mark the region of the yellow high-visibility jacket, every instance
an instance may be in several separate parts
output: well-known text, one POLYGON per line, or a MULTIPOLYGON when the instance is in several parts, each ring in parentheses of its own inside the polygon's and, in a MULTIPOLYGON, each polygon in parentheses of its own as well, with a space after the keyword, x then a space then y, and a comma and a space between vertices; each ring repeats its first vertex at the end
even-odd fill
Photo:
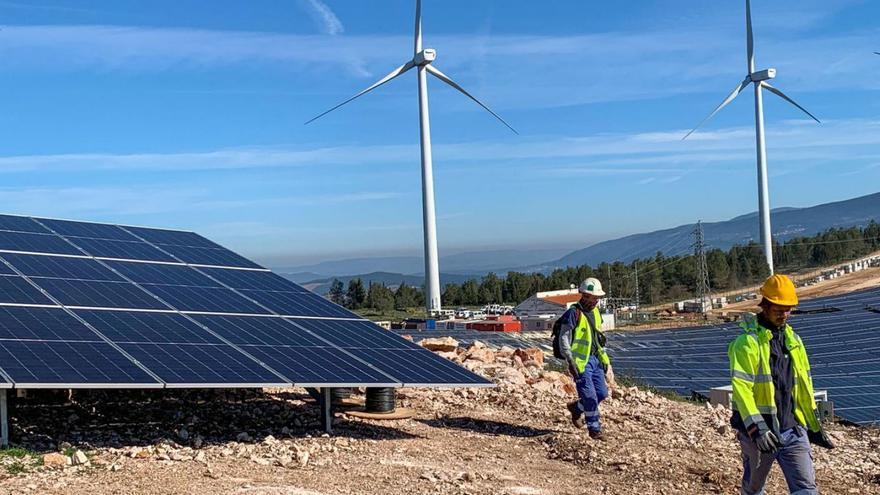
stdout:
MULTIPOLYGON (((578 372, 583 373, 592 351, 592 346, 596 345, 596 353, 600 363, 606 366, 610 365, 610 360, 606 352, 599 342, 592 342, 592 332, 586 316, 583 312, 579 312, 580 318, 573 332, 574 335, 571 350, 578 372)), ((593 307, 592 312, 597 331, 601 331, 602 319, 598 307, 593 307)))
MULTIPOLYGON (((739 413, 747 430, 754 426, 761 430, 768 428, 762 414, 772 416, 773 430, 778 433, 779 429, 770 364, 770 341, 772 337, 772 331, 762 327, 753 315, 740 325, 745 332, 730 343, 728 350, 734 406, 739 413)), ((793 403, 793 413, 797 422, 811 431, 820 432, 820 426, 815 412, 816 406, 809 362, 803 341, 787 324, 782 331, 785 345, 790 353, 794 378, 793 403)))

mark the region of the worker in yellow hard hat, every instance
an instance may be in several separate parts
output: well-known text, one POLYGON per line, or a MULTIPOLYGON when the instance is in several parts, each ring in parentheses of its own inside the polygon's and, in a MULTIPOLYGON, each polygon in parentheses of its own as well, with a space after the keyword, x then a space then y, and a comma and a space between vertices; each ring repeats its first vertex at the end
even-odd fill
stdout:
POLYGON ((730 343, 728 351, 733 395, 733 414, 731 420, 741 446, 744 470, 740 492, 745 495, 761 494, 774 461, 779 463, 791 493, 818 494, 811 453, 810 442, 828 449, 835 447, 820 425, 817 414, 809 363, 803 341, 786 322, 798 301, 796 290, 788 276, 776 274, 768 278, 761 288, 761 313, 745 318, 741 326, 745 332, 730 343))

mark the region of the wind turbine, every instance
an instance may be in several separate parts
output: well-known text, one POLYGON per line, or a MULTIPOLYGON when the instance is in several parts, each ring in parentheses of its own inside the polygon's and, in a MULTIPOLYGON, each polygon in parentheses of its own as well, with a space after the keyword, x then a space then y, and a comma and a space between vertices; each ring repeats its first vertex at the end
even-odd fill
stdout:
POLYGON ((774 273, 767 172, 764 127, 762 89, 765 89, 790 103, 816 121, 821 122, 815 116, 768 82, 776 76, 776 70, 771 68, 755 72, 753 35, 751 17, 750 0, 746 0, 747 61, 748 72, 744 80, 695 128, 681 139, 685 139, 732 101, 750 84, 754 84, 755 104, 756 142, 760 231, 764 254, 770 273, 774 273))
POLYGON ((512 131, 518 134, 516 130, 494 112, 432 64, 436 58, 436 51, 430 48, 422 49, 421 8, 421 0, 416 0, 414 44, 414 53, 412 59, 395 69, 372 85, 339 104, 309 120, 306 125, 416 67, 417 68, 420 121, 423 213, 424 252, 426 283, 426 308, 429 315, 439 312, 441 308, 434 194, 427 83, 427 73, 431 74, 468 97, 491 114, 512 131))

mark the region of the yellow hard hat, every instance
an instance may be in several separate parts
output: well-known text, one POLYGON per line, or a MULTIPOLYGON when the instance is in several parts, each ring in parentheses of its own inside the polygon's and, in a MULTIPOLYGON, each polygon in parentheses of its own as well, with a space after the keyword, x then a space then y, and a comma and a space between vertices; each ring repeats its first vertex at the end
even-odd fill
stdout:
POLYGON ((769 302, 782 306, 795 306, 799 303, 795 287, 789 276, 777 274, 769 277, 760 289, 762 296, 769 302))

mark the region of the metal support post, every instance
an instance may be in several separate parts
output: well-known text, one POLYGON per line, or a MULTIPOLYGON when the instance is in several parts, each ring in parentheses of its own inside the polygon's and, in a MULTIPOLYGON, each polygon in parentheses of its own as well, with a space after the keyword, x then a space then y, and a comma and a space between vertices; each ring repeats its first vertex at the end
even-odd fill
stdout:
POLYGON ((0 392, 0 437, 0 445, 5 448, 9 446, 8 408, 7 405, 7 390, 3 388, 0 392))
POLYGON ((325 433, 332 433, 332 421, 333 417, 332 402, 332 389, 327 387, 320 388, 321 394, 320 406, 321 410, 321 422, 322 428, 325 433))

